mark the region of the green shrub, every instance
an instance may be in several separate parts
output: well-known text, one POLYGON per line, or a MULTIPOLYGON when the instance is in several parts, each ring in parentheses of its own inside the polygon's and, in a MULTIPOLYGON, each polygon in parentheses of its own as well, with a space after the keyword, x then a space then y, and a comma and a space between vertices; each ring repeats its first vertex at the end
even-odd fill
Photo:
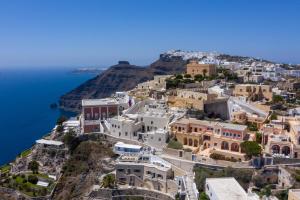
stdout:
POLYGON ((190 74, 186 74, 185 73, 184 78, 191 78, 191 75, 190 74))
POLYGON ((219 154, 215 153, 211 153, 213 154, 210 154, 210 158, 217 160, 225 160, 226 159, 224 155, 219 154))
POLYGON ((33 175, 29 175, 28 178, 28 182, 33 183, 31 184, 35 184, 39 181, 38 180, 37 176, 33 175))
POLYGON ((206 194, 205 192, 201 192, 200 197, 199 195, 199 200, 209 200, 209 198, 206 194))
POLYGON ((171 140, 170 140, 167 146, 168 148, 177 149, 183 149, 183 145, 179 142, 174 139, 173 139, 171 140))
POLYGON ((241 146, 242 152, 245 152, 247 157, 250 158, 252 158, 252 156, 259 156, 261 153, 262 149, 261 147, 257 142, 253 141, 246 141, 242 142, 240 146, 241 146))
POLYGON ((60 116, 57 120, 56 124, 59 125, 63 125, 61 124, 67 120, 67 117, 62 115, 63 116, 60 116))
POLYGON ((35 174, 37 174, 39 169, 39 163, 36 161, 34 160, 30 162, 29 161, 28 168, 29 169, 35 174))

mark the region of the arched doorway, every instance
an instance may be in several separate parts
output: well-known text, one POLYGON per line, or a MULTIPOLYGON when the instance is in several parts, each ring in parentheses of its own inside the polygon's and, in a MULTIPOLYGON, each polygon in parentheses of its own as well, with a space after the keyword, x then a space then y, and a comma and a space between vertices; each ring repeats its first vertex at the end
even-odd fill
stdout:
POLYGON ((185 136, 184 141, 184 145, 187 145, 187 138, 185 136))
POLYGON ((282 149, 282 154, 287 155, 285 156, 290 155, 290 147, 286 146, 285 145, 282 149))
POLYGON ((195 139, 194 142, 194 147, 198 147, 198 140, 195 139))
POLYGON ((278 145, 273 145, 272 147, 272 151, 273 155, 275 152, 276 154, 280 153, 280 146, 278 145))
POLYGON ((189 142, 189 146, 193 146, 193 141, 190 137, 189 142))
POLYGON ((229 150, 229 146, 228 142, 224 141, 221 143, 221 149, 224 150, 229 150))
POLYGON ((232 143, 231 146, 231 151, 238 152, 239 152, 239 145, 236 143, 232 143))
POLYGON ((208 145, 205 141, 203 145, 203 150, 207 149, 208 147, 208 145))

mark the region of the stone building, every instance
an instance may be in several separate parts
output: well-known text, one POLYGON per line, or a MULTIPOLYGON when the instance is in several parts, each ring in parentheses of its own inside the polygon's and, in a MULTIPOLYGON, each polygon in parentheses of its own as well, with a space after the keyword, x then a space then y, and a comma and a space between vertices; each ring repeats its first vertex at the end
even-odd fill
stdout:
POLYGON ((211 102, 219 96, 216 94, 210 94, 194 90, 188 89, 176 89, 178 90, 174 91, 172 95, 168 96, 168 104, 172 107, 187 108, 191 108, 199 110, 204 110, 204 104, 207 103, 211 102))
POLYGON ((235 87, 233 91, 233 96, 239 97, 237 96, 242 96, 247 98, 247 100, 256 101, 264 100, 269 101, 271 101, 273 96, 273 94, 272 89, 270 85, 266 85, 250 84, 237 84, 239 85, 235 85, 235 87))
POLYGON ((192 77, 198 74, 204 76, 211 76, 216 74, 217 73, 216 68, 216 64, 200 63, 199 62, 195 60, 192 60, 187 64, 186 69, 186 73, 191 75, 192 77))

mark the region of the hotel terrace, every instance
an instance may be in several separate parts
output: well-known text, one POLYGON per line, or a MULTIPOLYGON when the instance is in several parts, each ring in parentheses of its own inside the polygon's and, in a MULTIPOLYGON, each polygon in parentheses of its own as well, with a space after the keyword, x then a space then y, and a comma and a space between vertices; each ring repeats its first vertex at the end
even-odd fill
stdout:
POLYGON ((171 125, 172 131, 175 135, 178 141, 184 145, 184 147, 193 149, 195 153, 198 150, 202 151, 207 149, 212 150, 210 153, 214 152, 217 153, 238 158, 243 158, 243 153, 241 152, 240 143, 247 139, 249 135, 247 133, 247 127, 243 125, 238 125, 236 124, 207 121, 190 118, 182 118, 171 125))

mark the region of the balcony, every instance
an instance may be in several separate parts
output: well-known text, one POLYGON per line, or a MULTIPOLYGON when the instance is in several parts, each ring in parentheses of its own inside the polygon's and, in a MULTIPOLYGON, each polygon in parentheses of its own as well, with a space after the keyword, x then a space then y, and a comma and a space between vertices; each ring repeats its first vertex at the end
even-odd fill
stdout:
POLYGON ((84 125, 99 125, 101 122, 101 120, 99 119, 97 120, 84 120, 84 125))

